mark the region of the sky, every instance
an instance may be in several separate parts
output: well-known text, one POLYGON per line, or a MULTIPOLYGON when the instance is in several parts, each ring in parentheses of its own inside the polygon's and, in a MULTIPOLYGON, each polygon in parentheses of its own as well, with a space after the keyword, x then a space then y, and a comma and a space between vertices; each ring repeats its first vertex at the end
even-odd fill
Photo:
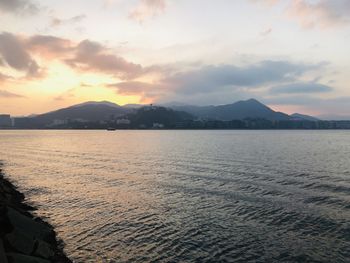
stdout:
POLYGON ((291 113, 296 112, 318 116, 350 116, 350 0, 82 0, 63 1, 49 0, 0 0, 0 112, 17 116, 41 113, 87 101, 110 101, 119 104, 180 102, 184 104, 205 105, 229 104, 239 100, 255 98, 276 110, 291 113))

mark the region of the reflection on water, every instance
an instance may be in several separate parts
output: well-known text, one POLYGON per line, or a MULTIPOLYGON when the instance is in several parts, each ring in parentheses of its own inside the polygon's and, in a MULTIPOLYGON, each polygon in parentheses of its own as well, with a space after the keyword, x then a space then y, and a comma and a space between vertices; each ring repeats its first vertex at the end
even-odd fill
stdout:
POLYGON ((5 163, 5 170, 9 177, 18 184, 29 200, 39 207, 38 213, 47 218, 55 225, 60 237, 66 242, 66 252, 77 262, 147 262, 151 261, 170 262, 349 262, 350 254, 350 132, 344 131, 119 131, 115 132, 95 131, 0 131, 0 157, 5 163))

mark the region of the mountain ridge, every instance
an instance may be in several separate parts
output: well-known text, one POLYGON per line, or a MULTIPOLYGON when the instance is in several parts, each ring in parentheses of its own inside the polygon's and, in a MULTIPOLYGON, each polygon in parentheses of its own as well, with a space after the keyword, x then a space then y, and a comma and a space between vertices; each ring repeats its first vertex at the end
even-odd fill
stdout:
MULTIPOLYGON (((218 120, 225 121, 251 119, 264 119, 272 121, 295 120, 311 120, 315 121, 318 119, 311 116, 300 114, 294 115, 289 115, 282 112, 274 111, 269 107, 255 99, 249 99, 247 100, 241 100, 230 104, 218 105, 217 106, 211 105, 206 106, 186 105, 178 104, 165 106, 160 104, 162 106, 180 112, 186 112, 200 119, 211 120, 218 120)), ((107 101, 89 101, 85 102, 35 116, 34 118, 40 123, 46 124, 51 123, 56 120, 76 119, 90 121, 99 121, 117 117, 125 116, 130 113, 136 110, 147 106, 139 104, 128 104, 121 106, 115 103, 107 101)))
POLYGON ((212 105, 208 106, 193 106, 189 105, 185 106, 172 106, 171 108, 182 111, 186 111, 201 118, 207 119, 222 120, 242 120, 248 118, 257 118, 270 120, 274 121, 281 120, 291 120, 292 118, 288 115, 284 113, 275 111, 270 108, 257 100, 252 98, 252 99, 238 101, 234 103, 230 104, 221 105, 215 106, 212 105))

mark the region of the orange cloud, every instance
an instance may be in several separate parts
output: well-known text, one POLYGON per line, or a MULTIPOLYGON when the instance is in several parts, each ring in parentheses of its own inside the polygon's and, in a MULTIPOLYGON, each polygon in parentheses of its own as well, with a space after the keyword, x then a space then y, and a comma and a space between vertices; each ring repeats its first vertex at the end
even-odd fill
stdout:
POLYGON ((69 40, 56 37, 52 36, 42 35, 35 35, 28 38, 23 41, 24 46, 31 52, 38 54, 48 59, 59 58, 69 55, 75 49, 74 44, 69 40))
POLYGON ((4 98, 8 99, 13 98, 26 98, 22 95, 21 95, 10 92, 4 90, 0 90, 0 98, 4 98))
POLYGON ((85 71, 95 71, 114 75, 124 79, 133 78, 141 74, 142 72, 142 65, 132 63, 127 61, 123 58, 114 54, 109 53, 107 48, 96 42, 85 40, 77 45, 74 53, 74 57, 66 60, 66 63, 72 67, 78 69, 85 71))
POLYGON ((42 59, 47 60, 58 60, 76 70, 102 73, 124 79, 134 78, 142 74, 144 70, 142 66, 128 61, 122 57, 115 54, 107 47, 97 42, 86 40, 76 43, 70 40, 52 36, 42 35, 36 35, 29 37, 20 36, 5 32, 0 35, 0 66, 7 66, 18 71, 22 71, 27 72, 27 78, 43 77, 44 69, 39 66, 33 56, 38 56, 42 59))
POLYGON ((162 97, 165 93, 169 93, 170 91, 167 87, 166 85, 158 83, 150 83, 135 81, 132 81, 128 82, 122 82, 110 84, 105 85, 109 88, 113 88, 117 89, 117 91, 118 95, 127 96, 138 96, 141 103, 146 103, 152 102, 162 97))
POLYGON ((2 83, 6 81, 11 78, 11 77, 7 75, 0 72, 0 83, 2 83))
POLYGON ((70 25, 81 22, 82 20, 86 19, 86 15, 79 15, 66 19, 61 19, 56 17, 52 17, 51 21, 51 25, 52 27, 56 27, 64 25, 70 25))

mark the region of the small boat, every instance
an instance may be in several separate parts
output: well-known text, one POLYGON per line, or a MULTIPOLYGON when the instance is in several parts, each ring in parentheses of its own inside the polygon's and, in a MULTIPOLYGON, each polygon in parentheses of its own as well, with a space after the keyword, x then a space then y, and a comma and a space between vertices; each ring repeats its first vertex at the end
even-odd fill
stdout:
POLYGON ((110 127, 109 128, 108 126, 107 131, 115 131, 117 129, 110 127))

